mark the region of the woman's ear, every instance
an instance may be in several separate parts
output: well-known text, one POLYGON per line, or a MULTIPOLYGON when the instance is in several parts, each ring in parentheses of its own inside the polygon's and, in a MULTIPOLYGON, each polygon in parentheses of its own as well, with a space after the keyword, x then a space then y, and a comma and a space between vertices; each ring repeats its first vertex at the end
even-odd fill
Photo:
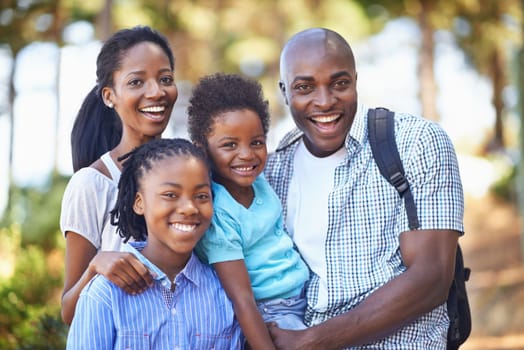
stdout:
POLYGON ((137 192, 133 206, 133 208, 134 212, 138 215, 143 215, 144 211, 143 206, 143 201, 142 196, 141 194, 137 192))
POLYGON ((114 107, 114 103, 112 102, 113 98, 113 92, 112 88, 106 86, 106 87, 103 88, 101 93, 104 104, 110 108, 112 108, 114 107))

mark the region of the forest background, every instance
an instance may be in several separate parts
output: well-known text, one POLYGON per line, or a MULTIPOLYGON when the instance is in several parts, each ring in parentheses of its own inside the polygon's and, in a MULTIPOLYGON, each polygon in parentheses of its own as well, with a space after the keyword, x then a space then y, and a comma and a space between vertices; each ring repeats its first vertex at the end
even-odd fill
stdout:
POLYGON ((523 34, 524 1, 514 0, 259 0, 94 0, 90 1, 0 0, 0 349, 64 349, 67 330, 60 317, 60 299, 63 280, 64 239, 59 230, 60 205, 64 188, 72 172, 69 143, 72 122, 84 96, 95 83, 95 60, 102 41, 117 29, 142 24, 149 25, 168 36, 176 56, 176 79, 180 92, 169 128, 164 136, 185 136, 185 110, 192 85, 203 75, 219 71, 243 74, 259 80, 270 103, 272 122, 269 147, 293 124, 278 91, 278 55, 285 41, 295 32, 313 26, 326 27, 340 32, 352 44, 357 60, 359 98, 370 106, 379 105, 420 115, 440 123, 450 135, 456 147, 466 195, 465 234, 461 239, 467 265, 473 269, 468 285, 473 318, 473 332, 463 349, 524 349, 524 240, 522 220, 524 209, 524 134, 521 127, 523 120, 524 71, 523 34))

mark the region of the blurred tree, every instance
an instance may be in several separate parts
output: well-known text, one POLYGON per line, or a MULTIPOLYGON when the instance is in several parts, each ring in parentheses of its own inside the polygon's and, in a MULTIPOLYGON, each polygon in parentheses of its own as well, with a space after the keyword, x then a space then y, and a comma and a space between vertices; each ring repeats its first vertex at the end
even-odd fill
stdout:
POLYGON ((505 75, 508 57, 508 44, 520 42, 519 29, 513 23, 521 17, 518 0, 442 0, 438 1, 428 0, 357 0, 368 8, 368 13, 375 23, 375 29, 379 29, 390 16, 401 16, 406 15, 417 19, 421 32, 421 41, 418 72, 421 86, 420 95, 422 106, 422 113, 427 119, 439 120, 436 104, 437 86, 434 75, 434 34, 435 30, 443 29, 452 31, 455 35, 459 44, 469 59, 472 66, 482 74, 486 74, 492 82, 493 90, 492 102, 495 110, 495 120, 492 139, 487 146, 488 151, 496 151, 505 148, 503 118, 504 110, 503 91, 509 81, 505 75))
POLYGON ((373 21, 373 27, 375 31, 381 30, 384 24, 393 17, 408 16, 414 18, 417 22, 419 26, 421 35, 420 41, 418 65, 417 69, 420 83, 419 95, 422 109, 422 114, 425 118, 436 121, 440 120, 436 102, 438 89, 434 73, 435 51, 434 30, 440 26, 442 16, 447 16, 449 4, 452 0, 447 1, 421 0, 406 0, 402 1, 394 0, 356 0, 366 7, 369 15, 373 21))
POLYGON ((488 76, 492 83, 493 89, 492 103, 495 110, 495 121, 492 138, 486 146, 486 151, 500 151, 506 147, 503 117, 505 113, 505 108, 503 96, 503 91, 509 82, 507 74, 509 57, 512 48, 521 41, 521 29, 517 24, 522 18, 519 0, 511 0, 500 1, 492 0, 486 1, 476 0, 456 1, 456 11, 452 28, 458 40, 459 44, 466 54, 470 62, 479 72, 488 76))

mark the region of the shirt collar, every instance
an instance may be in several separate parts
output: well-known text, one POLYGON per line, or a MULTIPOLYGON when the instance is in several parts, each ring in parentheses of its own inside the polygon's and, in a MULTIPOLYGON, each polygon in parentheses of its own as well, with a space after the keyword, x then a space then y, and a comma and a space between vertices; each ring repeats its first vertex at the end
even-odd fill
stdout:
MULTIPOLYGON (((136 256, 138 260, 146 266, 153 274, 154 280, 160 283, 164 287, 169 289, 171 286, 171 282, 165 273, 144 256, 141 252, 148 243, 144 241, 140 241, 136 242, 129 242, 123 245, 122 250, 129 252, 136 256)), ((198 286, 200 285, 199 270, 203 266, 194 253, 192 254, 186 265, 182 270, 175 278, 175 282, 180 278, 184 278, 198 286)))

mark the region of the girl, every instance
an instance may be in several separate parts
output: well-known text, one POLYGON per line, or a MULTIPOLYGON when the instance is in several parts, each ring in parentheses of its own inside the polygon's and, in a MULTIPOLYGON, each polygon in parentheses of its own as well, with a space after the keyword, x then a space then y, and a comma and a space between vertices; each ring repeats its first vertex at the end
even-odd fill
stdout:
POLYGON ((215 212, 210 229, 197 246, 197 251, 203 259, 213 265, 227 293, 231 299, 240 324, 250 346, 254 349, 275 349, 264 322, 275 321, 281 328, 294 329, 306 328, 302 321, 306 302, 301 296, 303 287, 309 276, 309 272, 283 227, 282 212, 280 201, 262 175, 267 156, 266 139, 269 123, 268 103, 263 99, 261 87, 257 82, 245 79, 237 75, 216 74, 202 78, 193 92, 188 110, 189 118, 189 133, 193 141, 205 149, 212 164, 214 203, 215 212))
POLYGON ((159 137, 167 126, 178 92, 174 80, 174 58, 167 40, 157 32, 148 27, 141 26, 119 31, 105 42, 97 58, 97 84, 85 99, 74 123, 71 138, 74 173, 64 193, 60 222, 61 229, 66 239, 65 275, 62 299, 62 318, 67 324, 71 322, 79 294, 88 281, 97 274, 102 274, 129 293, 140 293, 152 283, 152 277, 148 270, 130 253, 118 252, 122 243, 109 219, 109 212, 116 202, 118 182, 122 165, 120 157, 142 144, 159 137))
POLYGON ((82 291, 68 337, 67 349, 241 349, 241 334, 232 306, 215 273, 208 265, 203 265, 191 251, 209 226, 213 211, 210 177, 204 154, 189 141, 181 139, 158 139, 145 144, 135 150, 125 162, 119 184, 119 193, 115 208, 111 213, 111 220, 124 240, 135 239, 123 248, 134 255, 156 275, 153 286, 139 295, 130 295, 103 276, 96 276, 82 291))

